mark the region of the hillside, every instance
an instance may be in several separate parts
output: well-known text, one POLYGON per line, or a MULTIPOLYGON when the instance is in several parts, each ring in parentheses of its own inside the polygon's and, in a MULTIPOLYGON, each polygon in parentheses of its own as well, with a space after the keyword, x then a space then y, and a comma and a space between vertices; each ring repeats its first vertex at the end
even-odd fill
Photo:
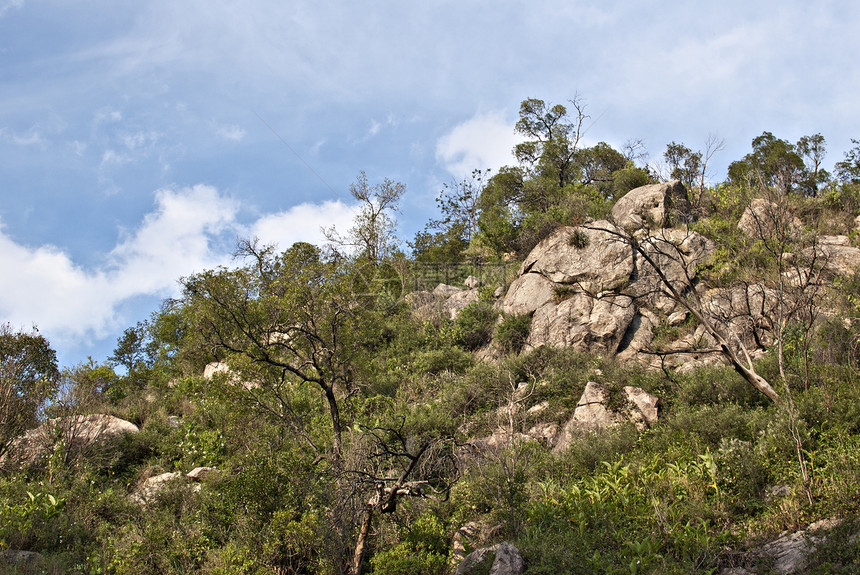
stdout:
POLYGON ((666 182, 605 145, 582 149, 539 138, 519 151, 524 165, 446 188, 440 199, 444 217, 416 236, 411 257, 396 251, 386 218, 403 190, 390 181, 374 186, 360 177, 352 192, 368 204, 348 233, 330 232, 333 248, 296 244, 283 251, 243 240, 237 266, 210 270, 182 279, 182 295, 124 334, 109 360, 59 369, 49 343, 36 332, 0 332, 4 393, 0 400, 0 545, 11 573, 283 575, 287 574, 604 573, 856 573, 860 568, 856 539, 860 529, 860 363, 858 207, 859 170, 847 154, 839 179, 827 182, 792 163, 763 161, 774 140, 762 139, 721 185, 706 186, 688 148, 666 182))

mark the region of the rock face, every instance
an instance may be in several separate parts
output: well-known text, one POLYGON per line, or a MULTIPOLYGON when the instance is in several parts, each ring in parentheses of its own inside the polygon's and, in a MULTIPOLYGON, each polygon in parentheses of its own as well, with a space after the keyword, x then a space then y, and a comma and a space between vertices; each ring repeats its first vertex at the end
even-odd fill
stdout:
POLYGON ((578 293, 558 304, 548 302, 537 310, 532 321, 531 332, 526 344, 527 348, 535 348, 544 345, 559 347, 572 347, 578 350, 603 355, 611 355, 615 353, 635 314, 635 309, 629 296, 605 294, 601 297, 595 298, 584 293, 578 293))
POLYGON ((686 189, 680 181, 675 180, 670 182, 648 185, 632 190, 618 200, 612 210, 612 217, 616 224, 625 230, 635 230, 647 227, 667 227, 676 224, 690 221, 692 212, 686 189))
MULTIPOLYGON (((765 573, 775 573, 779 575, 803 574, 808 556, 815 551, 816 547, 827 538, 827 532, 841 524, 838 519, 825 519, 811 524, 805 529, 786 534, 749 552, 748 557, 751 563, 758 563, 760 559, 773 564, 765 573)), ((759 572, 752 568, 734 567, 722 570, 721 575, 755 575, 759 572)))
POLYGON ((588 291, 595 292, 616 289, 628 281, 633 271, 634 261, 632 250, 614 234, 621 231, 608 221, 601 220, 585 226, 560 228, 538 244, 525 260, 520 269, 520 275, 528 273, 536 273, 557 284, 575 284, 588 291))
POLYGON ((466 281, 467 285, 474 286, 467 289, 463 289, 445 284, 439 284, 431 291, 420 291, 407 294, 406 301, 410 308, 414 317, 421 321, 437 319, 441 316, 453 321, 465 307, 479 299, 479 293, 480 281, 471 276, 466 281))
POLYGON ((607 429, 625 421, 633 422, 640 430, 657 423, 658 418, 658 398, 639 388, 628 386, 623 387, 624 406, 620 411, 611 409, 608 403, 609 399, 608 386, 594 382, 588 382, 572 416, 563 427, 553 450, 559 452, 566 450, 570 445, 574 437, 583 432, 607 429))

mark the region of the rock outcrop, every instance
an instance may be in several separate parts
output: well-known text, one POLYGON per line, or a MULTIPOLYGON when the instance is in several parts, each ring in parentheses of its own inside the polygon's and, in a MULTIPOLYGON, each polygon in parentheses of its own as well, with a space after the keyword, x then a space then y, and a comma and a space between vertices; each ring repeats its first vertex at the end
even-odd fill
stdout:
POLYGON ((658 398, 639 388, 628 386, 623 387, 623 405, 614 409, 609 405, 609 390, 607 385, 588 381, 572 416, 563 427, 554 446, 554 451, 561 452, 567 449, 575 437, 584 432, 606 429, 627 421, 634 423, 639 429, 644 429, 656 423, 658 419, 658 398))
POLYGON ((612 210, 612 217, 616 224, 625 230, 637 230, 643 228, 663 228, 691 221, 692 210, 685 187, 679 180, 643 186, 630 191, 618 200, 612 210))
POLYGON ((131 422, 106 414, 89 414, 54 418, 46 421, 38 427, 28 431, 21 437, 15 440, 9 450, 9 457, 17 467, 25 467, 36 464, 53 451, 58 441, 62 441, 67 450, 76 451, 98 448, 110 449, 113 442, 125 435, 139 432, 139 428, 131 422))

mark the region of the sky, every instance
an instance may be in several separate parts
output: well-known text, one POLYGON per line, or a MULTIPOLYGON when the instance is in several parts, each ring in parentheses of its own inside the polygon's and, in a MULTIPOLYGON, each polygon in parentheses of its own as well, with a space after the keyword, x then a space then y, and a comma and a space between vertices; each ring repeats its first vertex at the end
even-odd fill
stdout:
POLYGON ((860 138, 857 98, 860 93, 860 4, 851 0, 725 0, 718 2, 604 0, 458 1, 228 0, 0 0, 0 321, 22 330, 36 326, 57 351, 61 365, 108 358, 123 330, 150 316, 164 299, 178 295, 180 277, 229 264, 238 238, 256 237, 285 249, 295 241, 322 242, 321 225, 346 231, 355 212, 348 187, 363 170, 372 184, 387 178, 407 184, 398 215, 400 239, 409 240, 435 214, 435 200, 443 185, 477 170, 511 165, 519 102, 530 97, 561 105, 578 96, 587 106, 586 145, 604 141, 619 148, 628 140, 642 140, 654 164, 672 140, 700 150, 711 134, 723 139, 726 147, 713 159, 713 181, 724 180, 727 165, 750 151, 750 141, 765 130, 789 141, 820 132, 827 140, 829 168, 860 138))

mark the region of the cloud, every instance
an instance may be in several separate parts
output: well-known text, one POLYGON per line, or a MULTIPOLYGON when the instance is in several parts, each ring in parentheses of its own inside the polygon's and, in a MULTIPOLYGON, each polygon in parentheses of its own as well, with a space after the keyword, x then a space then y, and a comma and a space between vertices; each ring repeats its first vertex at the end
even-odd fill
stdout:
POLYGON ((300 204, 279 213, 265 215, 248 224, 239 222, 240 203, 210 186, 196 185, 190 187, 161 189, 154 193, 154 207, 137 228, 121 232, 118 243, 106 256, 102 265, 94 269, 86 269, 75 263, 70 255, 57 246, 47 245, 32 247, 18 243, 0 227, 0 291, 0 320, 24 328, 36 323, 58 349, 106 337, 126 324, 121 311, 124 304, 141 297, 165 298, 176 295, 180 277, 231 263, 236 237, 252 235, 285 249, 297 241, 322 243, 321 226, 335 225, 346 230, 352 219, 355 208, 340 201, 300 204))
POLYGON ((512 148, 522 140, 513 131, 514 122, 506 118, 503 112, 480 113, 456 126, 436 142, 436 159, 449 173, 458 178, 468 175, 472 170, 491 168, 495 170, 505 165, 510 165, 513 161, 512 148))
POLYGON ((13 8, 19 8, 24 4, 23 0, 5 0, 0 2, 0 19, 6 14, 6 12, 13 8))
POLYGON ((221 137, 228 140, 238 142, 242 141, 246 135, 246 131, 238 125, 230 125, 228 126, 220 126, 216 129, 216 133, 221 137))
POLYGON ((338 200, 324 202, 320 204, 303 203, 281 212, 264 216, 257 221, 251 228, 252 236, 260 239, 265 244, 275 244, 284 250, 298 241, 320 244, 324 242, 324 238, 320 230, 324 227, 328 228, 334 225, 339 231, 344 232, 350 227, 355 213, 355 207, 338 200))

